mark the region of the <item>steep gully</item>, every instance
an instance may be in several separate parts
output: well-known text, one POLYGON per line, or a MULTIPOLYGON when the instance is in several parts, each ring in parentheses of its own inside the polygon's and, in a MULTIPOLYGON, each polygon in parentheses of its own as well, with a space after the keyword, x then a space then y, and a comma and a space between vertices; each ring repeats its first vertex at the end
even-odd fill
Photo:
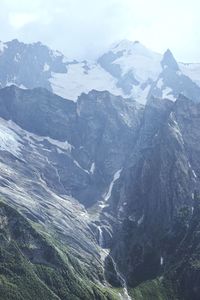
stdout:
MULTIPOLYGON (((120 292, 119 295, 120 299, 123 300, 130 300, 133 299, 129 296, 127 286, 126 281, 122 274, 119 271, 116 263, 112 256, 110 255, 109 250, 110 249, 104 249, 104 241, 103 232, 101 227, 99 224, 98 229, 98 243, 99 245, 105 252, 110 258, 112 262, 116 276, 120 283, 123 288, 123 292, 120 292)), ((120 176, 122 169, 121 169, 116 172, 115 173, 111 182, 109 186, 108 191, 104 196, 104 203, 103 201, 100 205, 101 208, 103 208, 107 206, 106 202, 108 201, 110 197, 115 183, 120 177, 120 176)))
MULTIPOLYGON (((66 100, 63 102, 55 96, 43 90, 22 91, 13 87, 1 90, 1 113, 3 118, 14 121, 26 130, 30 130, 43 138, 38 142, 33 140, 29 141, 28 147, 19 147, 18 152, 23 154, 26 164, 22 164, 20 160, 16 160, 2 152, 2 160, 6 166, 2 168, 2 177, 4 181, 6 167, 11 167, 12 180, 6 191, 3 185, 1 190, 10 197, 11 190, 12 201, 20 207, 21 191, 17 194, 12 184, 14 178, 14 186, 19 186, 24 193, 23 202, 38 220, 51 217, 49 221, 50 227, 54 230, 52 225, 56 221, 58 228, 63 230, 62 238, 65 244, 70 245, 74 255, 77 248, 77 257, 86 258, 89 266, 92 257, 84 249, 92 249, 91 253, 101 267, 107 255, 112 264, 111 272, 124 289, 120 297, 124 300, 131 299, 127 291, 126 280, 129 286, 133 287, 150 278, 136 278, 135 265, 141 260, 145 259, 140 251, 138 256, 133 254, 134 246, 143 245, 147 234, 150 243, 155 228, 160 230, 160 224, 172 224, 172 216, 177 215, 181 207, 186 205, 190 208, 193 204, 194 186, 198 186, 199 156, 199 107, 186 99, 179 99, 175 105, 169 101, 154 101, 153 105, 146 106, 145 112, 135 109, 120 98, 111 97, 106 93, 101 94, 94 92, 79 101, 78 106, 79 115, 75 113, 77 108, 66 100), (58 198, 55 193, 59 194, 64 193, 75 197, 87 206, 88 214, 82 209, 80 219, 75 220, 73 215, 80 215, 78 209, 72 199, 58 198), (73 145, 71 151, 55 147, 55 141, 51 145, 52 137, 63 144, 65 140, 73 145), (126 232, 120 231, 121 224, 115 229, 109 222, 120 221, 125 214, 126 232), (124 232, 126 235, 129 228, 128 235, 133 234, 137 237, 131 246, 125 239, 124 232), (24 105, 28 96, 30 111, 27 121, 24 105), (122 252, 115 244, 111 246, 108 238, 117 244, 120 240, 123 244, 122 252), (124 157, 129 155, 134 143, 134 152, 128 161, 128 169, 124 157), (43 104, 44 110, 34 110, 34 103, 43 104), (38 177, 33 176, 38 173, 43 180, 39 186, 33 182, 33 177, 38 184, 38 177), (61 103, 66 114, 64 120, 60 114, 54 112, 60 112, 61 103), (89 239, 91 227, 97 239, 89 239), (123 184, 118 190, 126 193, 114 192, 121 180, 123 184), (134 122, 130 123, 127 114, 127 110, 133 117, 134 122), (128 251, 132 254, 132 262, 127 261, 128 251), (82 197, 89 184, 91 194, 87 193, 82 197), (16 114, 8 109, 14 105, 16 114), (76 132, 80 132, 82 138, 76 138, 76 132), (133 266, 128 275, 127 265, 133 266), (86 198, 96 199, 88 204, 86 198), (30 195, 30 188, 33 195, 33 199, 28 195, 27 189, 30 195), (40 118, 42 126, 36 127, 40 118), (56 126, 49 121, 56 119, 56 126), (116 234, 114 239, 112 232, 113 227, 116 234), (96 247, 96 240, 102 249, 96 247), (99 253, 102 257, 102 263, 99 259, 99 253), (85 132, 89 133, 86 141, 85 132), (115 218, 120 213, 120 220, 115 218), (44 122, 48 116, 49 123, 44 122), (23 177, 25 182, 17 179, 23 177), (31 122, 34 128, 28 127, 31 122), (59 128, 59 132, 55 132, 55 128, 59 128), (45 142, 44 136, 49 136, 45 142), (122 116, 117 113, 123 111, 122 116), (30 149, 34 155, 30 156, 30 149), (34 203, 38 203, 36 210, 34 203), (127 145, 129 140, 134 141, 127 145), (90 210, 93 214, 90 219, 90 210), (89 153, 87 158, 84 153, 89 153), (102 187, 98 190, 99 183, 102 187), (125 211, 120 211, 121 206, 125 211), (52 216, 49 212, 51 208, 52 216)), ((155 252, 157 265, 167 265, 167 258, 158 240, 152 247, 155 252)), ((20 138, 27 146, 26 132, 21 132, 18 127, 15 131, 19 133, 20 138)), ((96 278, 96 268, 91 275, 96 278)), ((162 236, 167 232, 163 227, 162 236)), ((139 270, 143 271, 142 263, 139 270)), ((159 274, 157 271, 152 276, 159 274)))

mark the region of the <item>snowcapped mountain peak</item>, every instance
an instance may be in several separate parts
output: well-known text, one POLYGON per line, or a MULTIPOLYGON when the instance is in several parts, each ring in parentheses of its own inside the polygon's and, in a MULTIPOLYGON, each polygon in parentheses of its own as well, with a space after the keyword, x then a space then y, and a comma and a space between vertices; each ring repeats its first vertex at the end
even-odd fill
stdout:
POLYGON ((120 66, 123 75, 132 70, 135 74, 135 80, 141 81, 151 79, 155 79, 160 71, 161 71, 161 67, 160 63, 162 58, 162 55, 155 52, 149 49, 142 44, 138 41, 133 42, 128 40, 122 40, 116 44, 112 47, 111 47, 110 51, 102 56, 108 60, 108 56, 110 56, 110 61, 115 64, 120 66))
POLYGON ((162 69, 161 65, 162 55, 155 52, 147 48, 138 41, 132 42, 128 40, 123 40, 113 45, 104 55, 102 55, 98 60, 98 62, 102 68, 112 75, 116 79, 116 83, 117 87, 121 89, 122 95, 127 96, 131 96, 136 99, 141 103, 145 103, 149 93, 151 89, 152 82, 156 80, 162 69))
POLYGON ((141 43, 138 41, 131 41, 127 39, 125 39, 118 41, 111 45, 111 50, 116 52, 117 51, 126 50, 130 50, 134 48, 135 46, 136 45, 141 43))
POLYGON ((124 97, 131 97, 139 102, 144 104, 148 101, 149 97, 153 94, 161 98, 169 98, 174 100, 180 92, 188 96, 187 90, 191 88, 196 90, 193 97, 196 98, 199 93, 199 80, 200 68, 198 64, 178 64, 169 48, 163 55, 150 50, 138 41, 122 40, 114 44, 101 56, 97 60, 93 61, 84 60, 80 62, 66 58, 61 52, 53 50, 39 42, 28 44, 22 42, 16 39, 8 42, 0 42, 0 88, 14 84, 22 88, 31 89, 37 87, 42 87, 47 89, 64 98, 76 101, 78 97, 83 93, 87 93, 92 90, 102 91, 106 90, 115 95, 120 95, 124 97), (181 76, 185 74, 187 78, 181 76), (183 80, 188 82, 183 84, 183 80), (194 82, 198 84, 194 87, 194 82))
POLYGON ((176 61, 170 49, 166 49, 168 50, 164 53, 163 58, 161 62, 161 64, 164 69, 167 68, 173 69, 174 71, 178 71, 179 69, 178 63, 176 61))
POLYGON ((138 41, 132 41, 125 39, 118 42, 116 43, 111 46, 110 51, 114 52, 112 53, 117 53, 122 52, 123 55, 137 55, 151 57, 155 55, 156 55, 156 53, 146 47, 141 43, 138 41))
POLYGON ((14 51, 18 51, 18 53, 30 51, 33 52, 35 52, 36 55, 39 55, 39 52, 44 52, 44 51, 53 57, 63 57, 64 59, 64 55, 61 52, 57 50, 53 50, 39 41, 27 44, 17 39, 13 39, 13 40, 3 43, 4 47, 8 48, 9 50, 9 52, 14 51))
POLYGON ((29 44, 24 43, 16 39, 5 43, 1 43, 0 53, 0 66, 1 70, 5 70, 0 74, 0 84, 2 87, 7 86, 14 84, 19 86, 23 88, 32 88, 41 86, 51 90, 51 86, 49 81, 52 72, 59 73, 63 73, 67 72, 67 59, 65 59, 64 55, 58 51, 51 50, 49 47, 44 45, 40 42, 33 43, 29 44))

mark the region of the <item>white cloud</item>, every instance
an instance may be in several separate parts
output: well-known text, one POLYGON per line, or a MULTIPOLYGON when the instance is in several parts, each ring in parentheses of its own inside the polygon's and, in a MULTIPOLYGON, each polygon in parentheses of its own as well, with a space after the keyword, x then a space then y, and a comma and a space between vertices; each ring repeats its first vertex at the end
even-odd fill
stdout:
POLYGON ((31 13, 24 13, 26 12, 20 13, 20 12, 18 13, 13 12, 9 13, 9 22, 12 27, 14 27, 14 29, 19 29, 24 26, 30 23, 37 21, 38 17, 37 14, 31 13))
POLYGON ((169 47, 174 53, 177 59, 188 61, 200 61, 200 55, 198 51, 200 43, 200 20, 199 16, 200 6, 199 0, 150 0, 83 0, 36 0, 32 1, 22 0, 1 0, 0 22, 1 30, 0 40, 8 40, 12 38, 17 38, 26 42, 36 41, 40 40, 54 48, 59 49, 64 52, 67 56, 78 58, 91 58, 100 53, 110 44, 117 40, 127 38, 134 40, 139 40, 147 46, 157 51, 164 52, 169 47))

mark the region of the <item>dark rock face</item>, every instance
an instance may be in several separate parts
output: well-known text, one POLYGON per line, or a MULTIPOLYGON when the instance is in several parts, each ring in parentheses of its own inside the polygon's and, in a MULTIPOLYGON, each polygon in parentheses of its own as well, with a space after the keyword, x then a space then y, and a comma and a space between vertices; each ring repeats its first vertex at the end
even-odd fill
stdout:
POLYGON ((39 42, 34 44, 25 44, 15 39, 9 42, 5 43, 5 47, 3 52, 0 56, 0 69, 4 71, 0 75, 0 81, 3 88, 6 84, 11 82, 16 84, 20 86, 22 84, 27 88, 32 88, 40 86, 47 88, 51 91, 51 86, 48 80, 51 76, 51 72, 56 72, 63 73, 67 71, 67 64, 62 62, 64 57, 61 53, 53 51, 39 42))
MULTIPOLYGON (((88 279, 95 281, 104 281, 104 274, 102 269, 103 263, 100 259, 98 246, 97 225, 93 224, 93 220, 85 209, 80 203, 89 208, 103 200, 115 173, 123 166, 129 154, 129 149, 133 148, 143 113, 143 107, 135 102, 111 95, 107 92, 99 92, 93 91, 87 95, 82 95, 76 104, 54 95, 44 89, 24 90, 11 86, 0 91, 0 137, 1 141, 0 156, 1 171, 0 176, 0 192, 9 204, 19 209, 22 214, 32 222, 41 226, 51 235, 55 236, 57 241, 63 245, 67 245, 67 249, 73 260, 84 264, 84 271, 88 279)), ((105 219, 103 231, 104 245, 111 246, 112 242, 112 225, 105 219)))
MULTIPOLYGON (((49 160, 53 162, 58 169, 61 182, 59 185, 55 184, 55 189, 63 190, 88 206, 100 200, 106 188, 114 173, 121 168, 125 160, 129 150, 133 145, 142 113, 143 108, 130 100, 125 101, 120 97, 115 97, 106 92, 92 92, 87 95, 82 94, 77 103, 65 100, 41 88, 32 90, 22 90, 13 86, 0 90, 0 116, 5 119, 13 121, 23 129, 39 136, 52 138, 59 142, 67 142, 70 146, 70 151, 55 153, 51 151, 47 155, 49 160)), ((50 180, 50 185, 53 185, 55 178, 51 176, 49 167, 45 165, 44 172, 45 179, 50 180)), ((48 149, 51 149, 51 144, 46 141, 44 146, 48 149)))
POLYGON ((63 140, 67 139, 71 142, 73 134, 73 129, 76 118, 76 107, 72 101, 63 101, 63 99, 58 96, 56 96, 46 90, 47 89, 40 88, 32 90, 22 90, 14 86, 12 86, 1 90, 0 92, 1 117, 7 120, 12 120, 22 128, 29 131, 41 136, 48 136, 59 140, 63 140))
MULTIPOLYGON (((135 146, 132 151, 132 155, 121 174, 119 181, 116 184, 112 194, 110 212, 117 214, 122 225, 117 224, 114 233, 114 244, 112 248, 112 252, 119 265, 121 270, 127 277, 128 281, 131 286, 136 286, 140 283, 146 280, 150 280, 162 274, 163 267, 167 266, 168 258, 166 255, 166 243, 163 247, 163 240, 169 231, 174 230, 178 230, 174 226, 174 221, 184 208, 186 208, 190 217, 193 211, 195 191, 199 190, 199 181, 198 177, 199 171, 199 134, 200 106, 181 96, 175 104, 166 101, 162 102, 155 100, 146 106, 142 123, 135 146)), ((189 299, 187 295, 185 299, 189 299)), ((178 241, 176 245, 178 248, 178 241)))
POLYGON ((170 50, 169 49, 164 53, 163 58, 161 62, 162 67, 164 68, 162 69, 166 68, 170 68, 171 70, 178 71, 179 69, 178 65, 170 50))
POLYGON ((106 53, 103 55, 98 59, 98 63, 107 71, 113 75, 114 77, 118 78, 120 77, 122 72, 120 66, 112 63, 118 58, 119 58, 123 55, 123 51, 119 51, 118 53, 113 53, 112 51, 108 51, 110 52, 106 53))
POLYGON ((114 52, 110 51, 101 56, 98 60, 98 62, 102 68, 103 68, 108 72, 115 78, 117 79, 117 87, 121 88, 123 91, 125 95, 130 95, 133 87, 135 85, 139 85, 139 81, 136 80, 134 75, 132 71, 128 71, 126 74, 122 74, 121 66, 115 63, 114 63, 117 59, 124 55, 123 54, 124 51, 119 51, 116 53, 112 53, 114 52))
POLYGON ((153 94, 154 97, 165 98, 175 101, 179 96, 181 94, 188 98, 193 100, 195 102, 199 102, 200 96, 200 87, 188 77, 186 75, 182 74, 177 63, 170 50, 167 50, 163 57, 163 60, 161 61, 162 71, 159 75, 157 80, 152 86, 149 95, 149 100, 153 94))
MULTIPOLYGON (((41 88, 30 90, 24 90, 11 86, 0 91, 0 192, 9 204, 19 209, 26 218, 43 228, 63 245, 67 245, 67 251, 71 256, 72 261, 77 261, 84 266, 83 272, 89 280, 104 282, 106 277, 115 286, 120 286, 120 281, 116 274, 116 267, 126 280, 129 286, 133 288, 144 282, 163 276, 163 281, 178 281, 173 287, 174 293, 186 300, 198 299, 199 291, 199 242, 198 235, 199 225, 198 221, 199 211, 197 203, 199 188, 200 162, 200 105, 182 96, 175 102, 151 98, 145 108, 132 100, 114 96, 107 92, 92 91, 88 94, 82 94, 76 103, 61 98, 41 88), (103 248, 110 248, 110 254, 104 262, 100 257, 98 244, 103 248), (192 261, 190 261, 189 252, 192 248, 192 261), (173 265, 176 271, 170 272, 173 265), (188 280, 192 288, 187 285, 188 280)), ((108 296, 100 299, 113 299, 108 296)))
POLYGON ((174 286, 174 290, 177 290, 179 295, 180 295, 180 299, 192 299, 196 300, 199 299, 200 291, 199 285, 200 279, 200 270, 199 261, 200 257, 199 248, 199 228, 200 224, 199 219, 200 210, 199 193, 195 193, 194 198, 194 206, 191 211, 187 206, 183 207, 179 212, 173 223, 172 229, 167 232, 168 233, 164 236, 163 243, 165 247, 166 267, 165 265, 166 280, 170 280, 174 286))

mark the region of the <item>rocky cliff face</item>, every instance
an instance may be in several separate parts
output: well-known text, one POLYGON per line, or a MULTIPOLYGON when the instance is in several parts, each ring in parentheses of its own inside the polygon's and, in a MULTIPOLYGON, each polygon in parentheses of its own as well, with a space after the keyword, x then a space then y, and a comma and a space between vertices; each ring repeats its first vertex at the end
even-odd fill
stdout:
MULTIPOLYGON (((170 268, 169 258, 166 252, 167 247, 171 247, 170 243, 166 246, 163 242, 168 232, 178 230, 174 224, 178 216, 186 210, 189 218, 192 218, 194 208, 196 201, 194 196, 195 192, 199 190, 199 181, 198 177, 199 167, 198 159, 199 139, 199 117, 200 109, 199 104, 195 104, 184 97, 180 97, 175 104, 167 101, 163 102, 154 99, 145 109, 144 116, 138 137, 129 160, 121 173, 119 181, 117 182, 112 194, 111 200, 110 213, 114 210, 118 217, 119 223, 115 226, 114 242, 112 249, 112 254, 118 262, 121 270, 126 276, 130 285, 133 287, 146 280, 151 280, 162 274, 164 269, 170 268)), ((179 242, 175 245, 179 248, 179 242)))
MULTIPOLYGON (((29 146, 31 141, 42 149, 39 151, 45 151, 42 155, 48 156, 42 159, 48 162, 42 164, 44 180, 48 181, 50 180, 55 189, 63 194, 71 195, 87 206, 93 204, 101 198, 105 191, 109 182, 116 171, 121 168, 125 160, 129 150, 133 145, 142 114, 144 108, 135 102, 111 95, 107 92, 99 92, 93 91, 87 95, 82 95, 79 99, 76 104, 54 95, 43 89, 27 90, 22 90, 13 86, 0 91, 0 116, 6 120, 10 120, 19 126, 18 130, 28 131, 26 141, 29 146), (55 173, 53 177, 50 173, 55 173)), ((26 148, 20 147, 24 157, 26 148)))
POLYGON ((51 86, 49 81, 48 81, 51 76, 51 72, 56 72, 63 73, 67 71, 67 63, 63 61, 64 57, 60 52, 51 50, 46 46, 41 44, 40 42, 32 44, 27 44, 20 42, 16 39, 9 42, 5 43, 1 45, 0 56, 0 67, 2 71, 0 75, 0 80, 2 88, 7 85, 14 84, 26 88, 32 88, 40 86, 47 88, 51 90, 51 86))
POLYGON ((94 89, 98 91, 104 91, 106 90, 115 95, 120 95, 126 98, 131 97, 144 105, 152 95, 156 97, 165 98, 175 101, 180 93, 198 102, 199 101, 200 85, 199 81, 200 73, 200 68, 199 64, 188 64, 178 63, 169 49, 163 54, 157 53, 147 48, 138 41, 134 42, 126 40, 123 40, 113 45, 103 54, 97 59, 93 61, 89 61, 85 60, 80 62, 66 58, 63 54, 58 51, 54 51, 39 42, 31 44, 22 43, 15 39, 9 42, 4 43, 0 42, 0 87, 9 86, 13 84, 25 89, 40 87, 46 88, 58 95, 76 102, 78 97, 83 93, 87 93, 94 89))
MULTIPOLYGON (((66 259, 70 259, 68 267, 73 269, 72 281, 85 280, 81 289, 85 290, 85 281, 90 283, 84 299, 118 299, 120 294, 111 288, 123 286, 123 291, 119 291, 124 299, 130 299, 128 293, 137 299, 150 299, 153 287, 162 295, 162 299, 189 299, 198 295, 199 270, 198 243, 198 210, 199 176, 200 168, 199 153, 200 147, 199 143, 200 105, 182 96, 175 102, 168 100, 151 98, 145 107, 130 99, 125 99, 120 96, 114 96, 107 92, 92 91, 88 94, 82 94, 75 103, 55 95, 43 88, 25 90, 12 86, 0 90, 0 193, 8 204, 20 211, 39 235, 38 239, 53 237, 53 249, 66 259), (187 285, 187 272, 196 279, 190 289, 187 285), (188 254, 191 247, 193 251, 191 262, 188 254)), ((34 264, 46 265, 46 261, 37 262, 29 248, 25 254, 27 260, 34 264)), ((46 280, 54 281, 53 277, 47 280, 46 271, 39 274, 49 289, 46 280)), ((60 299, 65 299, 66 294, 60 295, 54 286, 49 295, 53 292, 60 299)), ((29 246, 30 233, 24 237, 29 246)), ((2 209, 2 221, 8 214, 2 209)), ((78 291, 74 299, 82 299, 78 291)), ((14 235, 14 242, 19 242, 14 235)), ((61 268, 60 272, 68 271, 61 268)))
MULTIPOLYGON (((0 139, 1 143, 0 150, 1 169, 0 176, 0 192, 6 202, 19 210, 42 234, 55 237, 55 241, 63 247, 67 247, 66 251, 77 264, 83 265, 83 271, 87 279, 99 283, 105 281, 103 261, 101 257, 98 242, 98 215, 101 211, 101 205, 106 203, 105 196, 115 173, 122 168, 131 147, 133 147, 137 132, 143 112, 143 107, 132 101, 113 96, 106 92, 101 93, 94 91, 87 95, 82 95, 76 104, 54 95, 44 89, 24 90, 11 86, 0 91, 0 139)), ((111 224, 105 229, 111 241, 111 224)), ((108 294, 106 299, 114 297, 108 294)))

